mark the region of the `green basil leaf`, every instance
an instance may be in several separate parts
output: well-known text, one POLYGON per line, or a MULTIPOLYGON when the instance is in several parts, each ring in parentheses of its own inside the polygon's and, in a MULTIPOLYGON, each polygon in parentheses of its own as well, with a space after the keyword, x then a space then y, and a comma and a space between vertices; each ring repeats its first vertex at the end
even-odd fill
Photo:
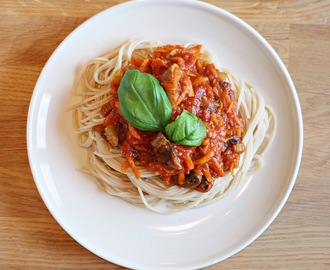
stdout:
POLYGON ((127 70, 121 81, 118 91, 118 95, 119 99, 121 112, 126 120, 135 127, 141 130, 148 131, 163 131, 169 122, 172 112, 172 107, 164 89, 163 88, 155 77, 149 74, 141 72, 137 70, 127 70))
POLYGON ((202 142, 206 135, 206 129, 201 119, 185 110, 178 116, 175 121, 167 125, 165 129, 165 132, 169 139, 179 144, 187 146, 199 146, 202 142))

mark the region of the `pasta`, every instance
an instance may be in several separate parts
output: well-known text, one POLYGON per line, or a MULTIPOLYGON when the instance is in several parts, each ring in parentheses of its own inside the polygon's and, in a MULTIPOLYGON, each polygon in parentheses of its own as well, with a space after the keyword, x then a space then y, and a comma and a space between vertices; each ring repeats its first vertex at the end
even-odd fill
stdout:
MULTIPOLYGON (((229 101, 227 110, 235 110, 244 121, 244 126, 238 121, 238 135, 243 130, 241 145, 244 145, 244 150, 237 154, 230 167, 224 175, 215 179, 205 193, 195 189, 185 188, 179 185, 169 185, 170 177, 161 177, 141 164, 135 163, 124 155, 116 141, 112 143, 110 139, 117 137, 109 135, 108 140, 98 131, 98 127, 103 124, 106 118, 104 111, 110 109, 104 104, 112 104, 112 106, 120 106, 115 102, 110 102, 114 100, 113 84, 119 84, 122 77, 123 69, 133 63, 143 69, 144 62, 160 45, 155 42, 143 41, 128 41, 117 48, 101 56, 87 62, 73 88, 74 94, 82 97, 81 101, 72 108, 74 123, 79 135, 79 144, 88 150, 88 166, 82 170, 92 175, 103 190, 111 195, 119 197, 133 204, 144 205, 151 210, 160 213, 171 213, 186 209, 202 206, 220 199, 233 189, 238 188, 248 174, 253 173, 263 165, 263 154, 270 145, 273 139, 276 127, 275 117, 271 108, 265 104, 263 97, 250 85, 227 70, 221 70, 221 74, 225 76, 225 81, 230 84, 237 98, 233 106, 229 101)), ((187 97, 182 94, 171 100, 173 111, 172 118, 181 102, 187 97)), ((207 51, 203 51, 202 58, 206 61, 213 63, 213 59, 207 51)), ((210 160, 211 150, 205 139, 204 146, 207 150, 204 158, 210 160)), ((181 48, 201 48, 190 44, 184 44, 181 48)), ((134 137, 136 129, 128 124, 134 137)), ((212 177, 207 172, 203 172, 203 178, 212 177)), ((201 157, 199 161, 194 160, 195 164, 204 162, 201 157)), ((210 113, 207 117, 213 118, 215 114, 210 113)))

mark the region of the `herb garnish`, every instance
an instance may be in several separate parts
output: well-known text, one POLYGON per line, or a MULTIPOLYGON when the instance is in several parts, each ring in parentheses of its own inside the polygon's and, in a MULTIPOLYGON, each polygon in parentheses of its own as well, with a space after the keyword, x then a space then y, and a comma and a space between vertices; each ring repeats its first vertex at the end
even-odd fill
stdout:
POLYGON ((199 146, 206 136, 206 129, 201 119, 185 110, 172 123, 169 123, 172 112, 172 107, 165 91, 156 78, 152 75, 135 70, 127 70, 121 81, 118 91, 121 112, 126 120, 132 125, 137 128, 144 131, 160 131, 165 133, 170 140, 182 145, 191 146, 199 146))

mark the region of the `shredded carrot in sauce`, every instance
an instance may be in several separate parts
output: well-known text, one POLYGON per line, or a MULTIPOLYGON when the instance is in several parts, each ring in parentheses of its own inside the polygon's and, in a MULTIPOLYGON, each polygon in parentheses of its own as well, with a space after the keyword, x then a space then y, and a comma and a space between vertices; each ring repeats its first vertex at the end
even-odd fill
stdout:
POLYGON ((140 140, 141 140, 141 136, 140 135, 137 131, 137 129, 130 124, 128 124, 128 129, 130 133, 135 139, 140 140))
POLYGON ((224 73, 217 70, 213 63, 209 63, 203 59, 202 45, 197 45, 190 48, 185 48, 179 45, 167 45, 156 48, 153 54, 142 60, 137 56, 132 57, 130 64, 118 73, 111 84, 114 99, 103 106, 101 110, 102 114, 105 118, 103 129, 110 125, 117 133, 120 149, 127 162, 123 164, 122 171, 126 171, 130 166, 136 178, 141 177, 136 165, 142 165, 160 177, 165 185, 175 185, 203 192, 209 191, 212 187, 216 178, 221 177, 228 173, 233 173, 234 169, 239 167, 240 152, 235 152, 234 144, 241 143, 244 130, 244 124, 242 119, 236 111, 237 103, 236 94, 229 83, 224 80, 224 73), (165 136, 154 132, 138 130, 129 124, 123 117, 120 110, 117 91, 122 77, 127 69, 134 69, 151 74, 158 80, 165 90, 172 105, 172 111, 171 122, 185 110, 186 110, 200 118, 203 122, 207 130, 207 135, 201 145, 196 147, 179 145, 168 140, 165 136))

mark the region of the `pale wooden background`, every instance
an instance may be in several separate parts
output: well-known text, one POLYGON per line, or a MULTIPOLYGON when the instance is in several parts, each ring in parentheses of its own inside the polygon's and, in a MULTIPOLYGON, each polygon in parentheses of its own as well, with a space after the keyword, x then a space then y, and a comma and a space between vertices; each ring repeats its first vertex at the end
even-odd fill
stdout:
MULTIPOLYGON (((43 66, 54 50, 67 35, 80 24, 93 15, 122 1, 106 0, 21 0, 0 0, 0 197, 0 269, 123 269, 99 258, 79 245, 59 226, 46 208, 38 193, 31 174, 28 162, 25 137, 28 106, 36 81, 43 66)), ((284 62, 292 76, 300 99, 304 120, 304 149, 301 167, 296 184, 286 205, 272 225, 251 245, 231 258, 208 269, 330 269, 330 1, 325 0, 277 1, 260 1, 246 0, 224 1, 208 0, 207 2, 223 8, 245 20, 263 35, 275 49, 284 62)))

